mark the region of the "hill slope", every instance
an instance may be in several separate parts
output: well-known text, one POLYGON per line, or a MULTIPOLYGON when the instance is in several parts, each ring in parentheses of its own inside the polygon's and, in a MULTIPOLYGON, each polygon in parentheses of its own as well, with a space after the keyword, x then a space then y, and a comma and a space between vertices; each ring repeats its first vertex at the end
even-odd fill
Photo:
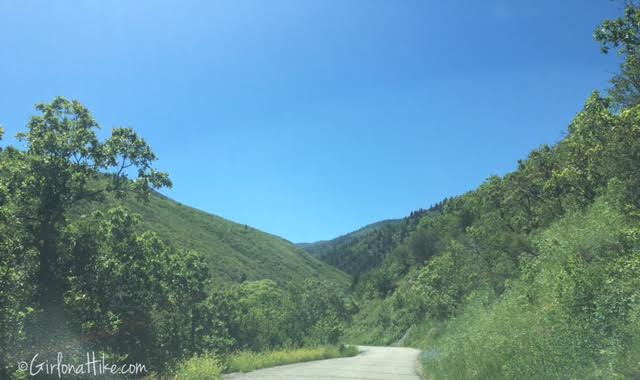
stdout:
POLYGON ((407 217, 400 219, 385 220, 368 225, 360 229, 331 240, 298 244, 298 246, 329 264, 352 275, 357 276, 377 266, 400 244, 415 230, 421 218, 428 213, 442 209, 443 202, 432 207, 428 210, 420 210, 413 212, 407 217))
MULTIPOLYGON (((199 251, 205 255, 209 264, 214 284, 218 284, 248 280, 271 279, 281 284, 292 283, 302 283, 305 278, 319 278, 333 281, 344 286, 350 281, 346 274, 318 260, 285 239, 225 219, 181 204, 155 192, 150 197, 149 202, 143 203, 130 198, 121 201, 123 205, 132 211, 142 215, 144 228, 157 232, 161 237, 177 247, 199 251)), ((117 202, 112 199, 108 199, 104 208, 113 207, 117 202)))

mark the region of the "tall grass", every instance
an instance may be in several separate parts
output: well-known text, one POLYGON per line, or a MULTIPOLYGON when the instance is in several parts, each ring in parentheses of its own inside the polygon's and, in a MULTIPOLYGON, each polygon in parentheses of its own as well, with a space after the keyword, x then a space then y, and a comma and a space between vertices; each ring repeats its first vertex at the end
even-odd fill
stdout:
POLYGON ((229 373, 236 372, 247 372, 258 369, 301 362, 351 356, 357 355, 358 351, 356 346, 341 345, 339 346, 324 346, 275 351, 257 352, 239 352, 231 356, 227 362, 227 368, 225 372, 229 373))
POLYGON ((222 368, 218 359, 215 356, 209 355, 204 356, 194 357, 182 363, 177 369, 172 379, 177 380, 187 379, 192 380, 221 380, 222 368))

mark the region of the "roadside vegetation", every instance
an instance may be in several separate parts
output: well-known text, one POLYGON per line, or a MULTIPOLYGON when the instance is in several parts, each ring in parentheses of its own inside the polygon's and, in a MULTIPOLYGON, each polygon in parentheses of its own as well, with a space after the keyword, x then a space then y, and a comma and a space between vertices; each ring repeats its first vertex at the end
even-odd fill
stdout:
POLYGON ((354 356, 358 354, 358 350, 356 346, 342 345, 330 346, 308 347, 303 348, 256 352, 241 352, 233 354, 228 360, 225 372, 229 373, 238 372, 247 372, 258 369, 294 363, 335 358, 354 356))
POLYGON ((181 363, 180 364, 174 374, 165 378, 168 380, 180 380, 184 379, 195 380, 218 380, 222 378, 222 366, 220 363, 219 359, 212 355, 205 355, 201 356, 195 356, 181 363))
MULTIPOLYGON (((259 369, 283 365, 310 361, 354 356, 358 354, 357 346, 341 345, 323 345, 323 346, 261 351, 260 352, 244 351, 234 353, 227 357, 222 359, 212 355, 195 356, 180 363, 171 375, 164 376, 168 380, 190 379, 197 380, 216 380, 221 379, 223 373, 247 372, 259 369)), ((151 375, 149 379, 155 378, 151 375)))

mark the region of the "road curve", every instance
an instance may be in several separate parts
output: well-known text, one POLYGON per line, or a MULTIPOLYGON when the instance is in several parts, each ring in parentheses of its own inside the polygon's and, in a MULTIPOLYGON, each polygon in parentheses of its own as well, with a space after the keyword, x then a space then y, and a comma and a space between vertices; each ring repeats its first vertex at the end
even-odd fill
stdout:
POLYGON ((313 380, 421 380, 416 371, 416 364, 420 351, 412 348, 359 346, 361 352, 353 357, 322 360, 281 366, 258 370, 247 373, 237 373, 224 375, 223 380, 288 380, 292 379, 313 380))

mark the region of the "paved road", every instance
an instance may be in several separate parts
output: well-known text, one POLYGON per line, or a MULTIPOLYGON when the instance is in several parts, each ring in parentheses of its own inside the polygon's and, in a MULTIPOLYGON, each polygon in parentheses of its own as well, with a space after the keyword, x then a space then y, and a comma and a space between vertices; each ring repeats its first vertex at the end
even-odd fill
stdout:
POLYGON ((293 364, 259 370, 243 374, 239 373, 226 375, 222 378, 226 380, 290 380, 294 379, 309 380, 421 380, 416 371, 416 362, 420 351, 412 348, 359 346, 361 353, 353 357, 332 359, 293 364))

